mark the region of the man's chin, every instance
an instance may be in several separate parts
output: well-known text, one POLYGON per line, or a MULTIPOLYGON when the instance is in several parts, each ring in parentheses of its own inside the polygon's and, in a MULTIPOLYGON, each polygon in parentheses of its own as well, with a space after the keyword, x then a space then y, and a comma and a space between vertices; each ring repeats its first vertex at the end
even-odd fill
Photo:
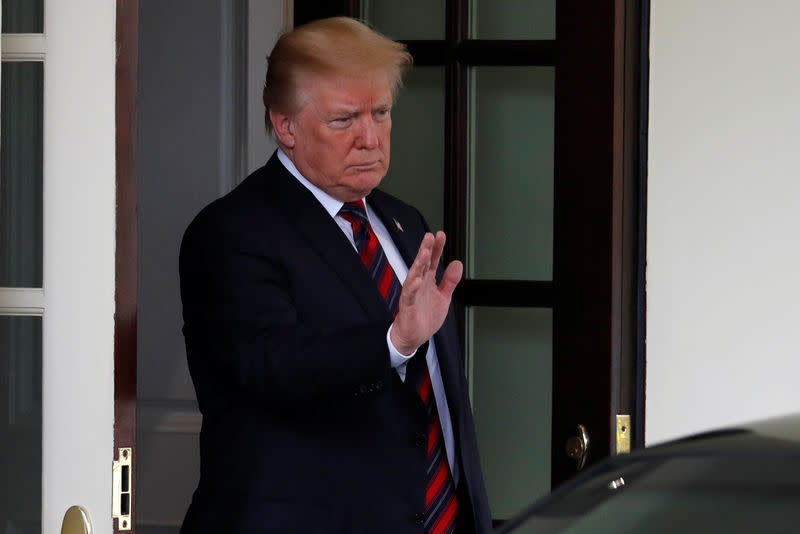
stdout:
POLYGON ((350 182, 354 189, 371 190, 379 186, 385 175, 385 170, 381 168, 382 169, 376 170, 350 173, 350 182))
POLYGON ((378 174, 368 177, 359 174, 358 179, 348 184, 348 187, 342 188, 341 195, 337 195, 337 197, 346 202, 358 200, 367 196, 372 192, 372 190, 379 186, 383 176, 382 174, 378 174))

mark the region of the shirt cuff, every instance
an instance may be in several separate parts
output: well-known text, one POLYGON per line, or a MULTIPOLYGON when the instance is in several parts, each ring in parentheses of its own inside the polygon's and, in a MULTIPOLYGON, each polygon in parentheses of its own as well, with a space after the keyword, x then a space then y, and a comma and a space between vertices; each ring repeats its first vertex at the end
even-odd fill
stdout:
POLYGON ((393 327, 393 323, 388 329, 386 337, 387 345, 389 350, 391 366, 393 368, 397 368, 405 364, 413 357, 416 352, 415 349, 410 355, 404 355, 398 351, 398 350, 392 343, 390 336, 393 327))

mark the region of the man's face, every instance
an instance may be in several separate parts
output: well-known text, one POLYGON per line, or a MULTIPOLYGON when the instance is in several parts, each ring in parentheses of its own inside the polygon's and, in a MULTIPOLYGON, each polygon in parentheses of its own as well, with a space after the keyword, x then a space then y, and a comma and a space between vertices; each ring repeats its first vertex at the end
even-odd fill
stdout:
POLYGON ((290 134, 287 141, 281 137, 288 154, 299 170, 308 180, 333 197, 346 202, 360 199, 370 193, 381 181, 389 168, 392 95, 387 76, 383 73, 361 78, 324 77, 308 77, 301 100, 302 106, 294 116, 286 119, 290 134))

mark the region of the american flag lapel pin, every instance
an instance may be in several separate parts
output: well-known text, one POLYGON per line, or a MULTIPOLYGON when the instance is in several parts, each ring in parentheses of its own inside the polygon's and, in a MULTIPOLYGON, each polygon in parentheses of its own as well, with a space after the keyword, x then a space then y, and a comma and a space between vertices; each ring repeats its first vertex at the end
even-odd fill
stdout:
POLYGON ((401 232, 403 232, 404 231, 402 225, 396 220, 398 219, 393 218, 393 221, 397 229, 401 232))

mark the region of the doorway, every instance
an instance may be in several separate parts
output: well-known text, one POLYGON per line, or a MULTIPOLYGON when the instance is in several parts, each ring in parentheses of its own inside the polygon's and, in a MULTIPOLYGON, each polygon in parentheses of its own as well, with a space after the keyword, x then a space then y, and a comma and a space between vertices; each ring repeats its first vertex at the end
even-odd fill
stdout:
POLYGON ((465 260, 467 277, 457 294, 465 357, 487 483, 496 521, 501 521, 576 472, 579 463, 566 455, 565 444, 583 424, 592 440, 588 463, 616 452, 616 414, 633 414, 634 446, 644 420, 637 411, 637 312, 638 138, 638 59, 640 2, 598 2, 589 7, 568 2, 541 2, 519 14, 520 3, 453 0, 434 2, 349 1, 335 2, 209 2, 201 6, 187 2, 141 2, 139 89, 139 220, 138 443, 137 528, 144 533, 177 532, 199 472, 198 441, 200 418, 185 362, 177 281, 177 254, 182 232, 196 212, 266 160, 273 149, 264 138, 258 88, 265 66, 263 59, 283 24, 337 14, 360 16, 388 35, 405 42, 416 59, 394 111, 393 163, 383 187, 420 208, 433 227, 445 229, 449 237, 448 256, 465 260))

